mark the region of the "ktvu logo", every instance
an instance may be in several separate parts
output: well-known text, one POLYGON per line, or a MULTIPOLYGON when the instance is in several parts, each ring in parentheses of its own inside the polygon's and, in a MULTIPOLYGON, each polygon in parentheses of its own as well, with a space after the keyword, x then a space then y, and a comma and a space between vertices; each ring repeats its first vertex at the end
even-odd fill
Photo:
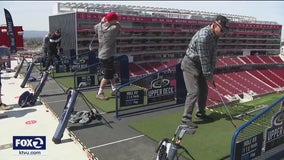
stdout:
POLYGON ((13 136, 13 149, 16 150, 45 150, 46 148, 46 137, 44 136, 13 136))

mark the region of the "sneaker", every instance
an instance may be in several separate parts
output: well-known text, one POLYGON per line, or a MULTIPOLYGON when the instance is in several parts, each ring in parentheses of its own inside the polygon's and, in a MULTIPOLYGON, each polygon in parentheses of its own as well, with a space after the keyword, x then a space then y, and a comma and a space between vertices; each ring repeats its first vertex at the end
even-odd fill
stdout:
POLYGON ((107 98, 104 94, 105 93, 101 93, 97 95, 96 98, 102 100, 108 100, 108 96, 107 98))
POLYGON ((197 113, 196 112, 196 117, 202 120, 209 121, 215 120, 213 118, 205 114, 197 113))
POLYGON ((53 70, 55 67, 52 65, 51 64, 48 68, 48 70, 53 70))
POLYGON ((7 104, 2 103, 0 105, 0 110, 11 110, 13 108, 10 106, 5 105, 7 104))

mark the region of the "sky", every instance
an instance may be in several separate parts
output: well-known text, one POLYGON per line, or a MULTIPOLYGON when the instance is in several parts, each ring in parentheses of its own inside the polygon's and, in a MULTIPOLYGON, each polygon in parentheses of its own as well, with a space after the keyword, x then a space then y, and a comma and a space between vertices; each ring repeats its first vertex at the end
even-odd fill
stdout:
MULTIPOLYGON (((257 20, 266 21, 274 21, 282 25, 282 41, 284 41, 284 17, 283 19, 284 11, 284 1, 122 1, 116 0, 118 1, 77 1, 75 2, 90 3, 112 4, 133 5, 141 6, 158 7, 166 8, 183 9, 193 10, 200 11, 205 11, 219 13, 231 14, 255 17, 257 20)), ((0 13, 0 25, 6 24, 4 13, 4 8, 10 11, 13 19, 14 25, 24 26, 23 27, 24 30, 29 30, 48 31, 49 25, 48 20, 49 16, 54 15, 54 8, 57 1, 0 1, 0 5, 2 9, 0 13)), ((68 2, 74 2, 73 0, 68 2)))

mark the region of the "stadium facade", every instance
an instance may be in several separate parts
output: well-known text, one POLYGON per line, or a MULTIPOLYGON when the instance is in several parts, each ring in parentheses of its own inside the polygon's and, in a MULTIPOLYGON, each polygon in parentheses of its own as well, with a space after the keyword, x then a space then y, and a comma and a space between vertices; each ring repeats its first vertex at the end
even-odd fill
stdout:
MULTIPOLYGON (((24 50, 24 45, 23 34, 24 32, 22 26, 14 26, 14 31, 16 44, 17 50, 24 50)), ((7 26, 5 25, 1 26, 0 27, 0 46, 5 46, 9 48, 10 48, 10 42, 8 33, 7 28, 7 26)))
MULTIPOLYGON (((121 14, 120 21, 122 26, 123 34, 117 40, 117 54, 127 54, 130 60, 136 61, 169 59, 180 58, 183 56, 189 42, 194 33, 202 27, 211 23, 219 13, 213 13, 209 12, 185 10, 166 8, 160 8, 137 6, 114 5, 106 4, 80 3, 60 3, 57 3, 57 14, 49 17, 50 31, 61 28, 63 36, 63 47, 66 53, 71 49, 75 49, 78 54, 86 52, 91 41, 94 35, 93 26, 100 21, 105 14, 110 11, 114 11, 121 14)), ((257 54, 262 55, 279 54, 280 49, 282 25, 275 22, 267 21, 257 21, 255 17, 226 14, 222 14, 230 18, 230 30, 225 36, 220 39, 218 46, 218 56, 245 55, 253 55, 257 54)))
MULTIPOLYGON (((71 51, 75 54, 79 55, 89 51, 89 45, 94 36, 94 32, 93 28, 107 12, 114 11, 120 14, 120 21, 123 32, 117 40, 117 51, 118 55, 127 55, 129 60, 129 73, 132 78, 143 76, 176 64, 184 55, 189 42, 194 33, 202 27, 211 24, 219 13, 163 8, 136 6, 102 4, 84 3, 68 3, 57 3, 57 14, 49 17, 50 29, 51 32, 59 28, 61 28, 63 38, 62 43, 64 54, 69 55, 71 51)), ((258 21, 255 17, 227 14, 222 14, 230 19, 229 25, 231 30, 223 37, 219 39, 217 52, 218 58, 214 81, 223 89, 219 90, 228 103, 237 100, 251 99, 261 95, 284 91, 283 59, 284 55, 280 53, 281 34, 282 26, 276 22, 266 21, 258 21), (265 75, 271 75, 269 78, 265 75)), ((209 86, 209 98, 207 104, 213 106, 219 103, 220 98, 212 86, 209 86)), ((96 52, 98 45, 97 40, 95 37, 93 47, 96 52)), ((175 73, 174 69, 169 72, 175 73)))

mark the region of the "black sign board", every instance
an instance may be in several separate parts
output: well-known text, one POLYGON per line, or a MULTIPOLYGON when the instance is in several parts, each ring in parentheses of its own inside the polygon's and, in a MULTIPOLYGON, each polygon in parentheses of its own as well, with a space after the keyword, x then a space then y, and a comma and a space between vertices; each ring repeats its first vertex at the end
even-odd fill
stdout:
POLYGON ((95 76, 91 74, 92 75, 77 75, 77 86, 79 86, 80 82, 86 82, 87 85, 83 87, 88 87, 96 85, 95 84, 95 76))
POLYGON ((157 102, 167 100, 172 100, 174 99, 175 87, 173 86, 166 86, 168 87, 157 88, 153 88, 148 90, 148 95, 147 93, 148 99, 148 104, 157 102))
POLYGON ((59 73, 70 72, 70 65, 58 65, 54 66, 56 67, 56 73, 59 73))
POLYGON ((234 159, 237 160, 250 160, 255 158, 261 155, 261 151, 263 142, 263 133, 260 133, 243 141, 239 142, 236 143, 236 149, 234 159))
POLYGON ((144 102, 144 90, 136 90, 132 91, 120 92, 120 105, 121 107, 125 106, 129 106, 134 105, 143 104, 144 102))
POLYGON ((284 143, 284 126, 279 126, 281 127, 269 128, 267 131, 267 133, 265 147, 265 151, 267 151, 284 143))
POLYGON ((280 110, 282 111, 276 113, 272 118, 272 125, 271 127, 266 129, 265 147, 265 151, 267 151, 284 143, 284 110, 280 110))

